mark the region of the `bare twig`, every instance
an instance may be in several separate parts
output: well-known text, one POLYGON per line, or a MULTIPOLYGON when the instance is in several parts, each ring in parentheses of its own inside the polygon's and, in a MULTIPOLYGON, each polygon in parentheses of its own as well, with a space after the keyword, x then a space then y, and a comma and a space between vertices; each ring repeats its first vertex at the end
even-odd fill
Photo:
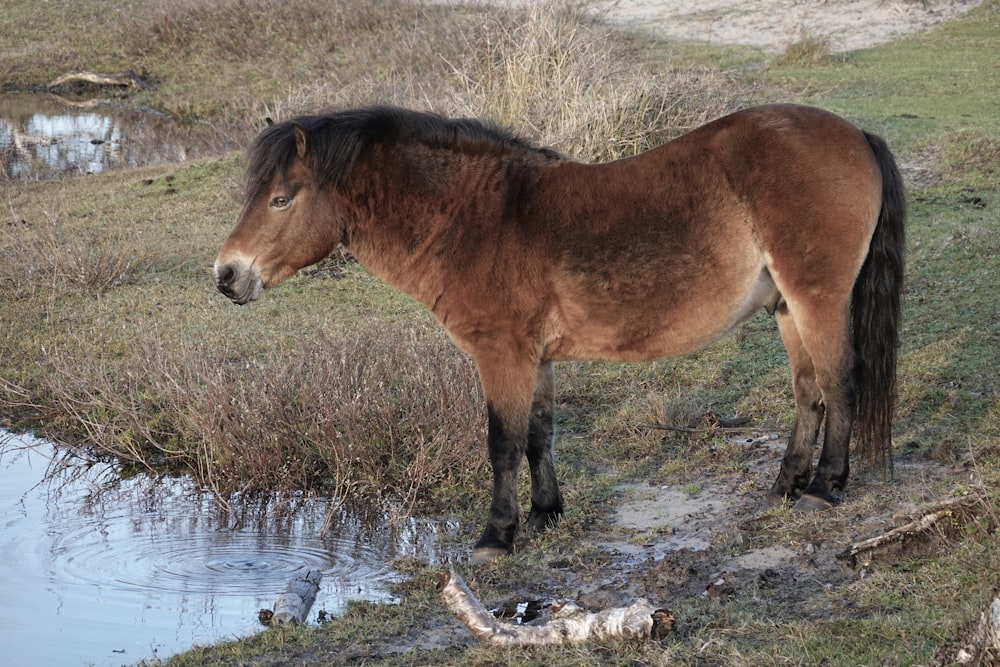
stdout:
POLYGON ((729 427, 721 426, 715 427, 711 426, 705 427, 680 427, 662 424, 646 423, 642 427, 657 430, 663 430, 686 433, 739 433, 762 432, 772 432, 782 430, 777 427, 729 427))
POLYGON ((770 432, 781 431, 782 427, 772 426, 746 426, 751 418, 747 416, 735 416, 727 418, 722 417, 713 412, 707 412, 700 417, 700 426, 692 427, 676 426, 658 423, 647 423, 640 425, 646 428, 657 430, 662 430, 685 433, 741 433, 770 432))

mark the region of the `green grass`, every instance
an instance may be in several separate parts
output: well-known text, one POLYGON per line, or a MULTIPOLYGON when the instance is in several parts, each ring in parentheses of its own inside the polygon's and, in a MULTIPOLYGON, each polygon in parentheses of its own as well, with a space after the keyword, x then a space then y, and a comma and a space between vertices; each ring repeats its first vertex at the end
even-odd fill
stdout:
MULTIPOLYGON (((236 308, 215 293, 209 274, 214 255, 240 210, 240 155, 51 182, 0 186, 0 322, 0 410, 8 424, 37 428, 63 440, 103 440, 139 465, 168 464, 199 474, 212 466, 221 497, 230 487, 291 488, 310 483, 323 492, 400 498, 459 522, 462 545, 474 539, 489 492, 482 409, 468 361, 452 349, 421 308, 354 266, 298 276, 251 308, 236 308), (335 435, 318 427, 332 419, 357 429, 357 438, 387 443, 363 464, 332 456, 335 435), (226 405, 242 409, 229 446, 259 445, 242 470, 232 453, 207 455, 226 405), (315 395, 352 412, 306 410, 315 395), (268 408, 260 388, 282 396, 282 407, 268 408)), ((817 518, 772 508, 735 527, 719 551, 736 555, 748 545, 822 544, 819 560, 858 537, 858 518, 981 485, 994 490, 1000 482, 1000 321, 997 317, 1000 189, 997 177, 1000 4, 994 0, 927 33, 806 66, 771 61, 758 51, 620 39, 610 49, 601 32, 532 43, 535 53, 559 53, 592 74, 585 82, 541 68, 535 75, 561 80, 519 86, 551 89, 551 98, 527 100, 539 118, 561 109, 566 123, 545 125, 540 137, 556 143, 607 106, 610 86, 624 67, 640 72, 630 89, 670 103, 692 93, 681 119, 651 113, 630 129, 661 138, 708 115, 751 101, 785 100, 824 105, 887 137, 906 168, 922 177, 912 189, 896 438, 896 461, 908 471, 933 462, 926 480, 859 471, 847 506, 817 518), (692 79, 692 67, 721 63, 731 69, 692 79)), ((315 3, 237 3, 124 3, 88 0, 68 24, 60 3, 7 2, 1 17, 0 86, 42 82, 67 69, 148 70, 161 88, 132 99, 182 116, 250 126, 265 109, 286 112, 377 97, 420 102, 426 90, 475 111, 488 108, 487 82, 511 82, 505 53, 469 50, 470 26, 490 25, 509 50, 527 25, 523 14, 490 14, 478 7, 443 8, 368 2, 338 5, 331 20, 304 32, 300 52, 278 29, 296 17, 311 16, 315 3), (389 15, 405 17, 406 33, 397 47, 391 43, 389 15), (199 21, 222 17, 226 38, 198 31, 199 21), (259 29, 276 33, 268 44, 242 44, 239 39, 259 29), (176 52, 181 30, 194 30, 187 62, 176 52), (142 28, 145 41, 124 34, 142 28)), ((356 603, 322 628, 280 629, 172 658, 173 665, 329 664, 339 659, 374 665, 791 664, 926 664, 943 643, 963 635, 995 592, 1000 562, 995 515, 943 536, 930 552, 880 562, 865 575, 845 569, 830 589, 808 582, 780 595, 757 581, 745 584, 732 599, 706 599, 651 584, 647 594, 668 600, 678 617, 678 633, 662 642, 516 650, 479 646, 443 611, 432 591, 436 565, 408 561, 397 605, 356 603)), ((761 314, 709 349, 682 359, 646 364, 565 364, 558 366, 558 463, 568 510, 559 529, 520 543, 519 553, 479 568, 458 567, 482 599, 497 602, 517 594, 570 595, 614 577, 642 580, 647 569, 625 570, 594 542, 630 537, 607 521, 625 483, 672 484, 693 493, 714 480, 740 480, 749 498, 762 494, 736 448, 716 436, 663 433, 643 424, 696 425, 705 413, 750 416, 757 426, 787 427, 793 414, 786 362, 773 320, 761 314)), ((717 574, 692 556, 691 582, 717 574)), ((578 150, 598 157, 594 141, 578 150)))
MULTIPOLYGON (((988 0, 959 19, 941 24, 924 33, 905 37, 883 46, 857 51, 823 64, 806 67, 775 64, 768 69, 765 78, 776 85, 797 90, 798 101, 820 105, 841 113, 886 136, 897 153, 908 156, 921 149, 960 139, 967 146, 992 138, 994 152, 1000 125, 995 111, 997 91, 1000 87, 1000 71, 997 66, 997 52, 1000 47, 1000 4, 988 0)), ((977 182, 978 174, 961 173, 962 179, 977 182)), ((992 183, 996 183, 995 166, 992 183)))

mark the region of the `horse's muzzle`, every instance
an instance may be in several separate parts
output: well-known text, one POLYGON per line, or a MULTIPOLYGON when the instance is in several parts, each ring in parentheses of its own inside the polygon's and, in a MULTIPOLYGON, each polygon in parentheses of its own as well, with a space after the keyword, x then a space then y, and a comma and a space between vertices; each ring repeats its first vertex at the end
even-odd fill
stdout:
POLYGON ((229 263, 221 265, 216 264, 213 273, 217 289, 224 295, 236 304, 242 305, 259 298, 263 289, 263 284, 260 274, 251 267, 244 267, 237 263, 229 263))

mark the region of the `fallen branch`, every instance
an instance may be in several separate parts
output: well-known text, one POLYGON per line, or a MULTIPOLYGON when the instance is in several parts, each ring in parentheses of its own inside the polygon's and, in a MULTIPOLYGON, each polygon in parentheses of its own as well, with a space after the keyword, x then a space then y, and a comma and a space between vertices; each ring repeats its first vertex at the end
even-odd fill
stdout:
POLYGON ((756 427, 681 427, 663 424, 650 423, 646 423, 641 426, 654 430, 663 430, 684 433, 709 433, 720 432, 724 433, 729 432, 733 433, 744 432, 757 432, 767 430, 762 428, 756 427))
POLYGON ((289 582, 285 592, 278 596, 273 606, 273 610, 262 610, 258 616, 262 623, 269 625, 304 624, 319 588, 322 573, 317 570, 308 570, 304 575, 289 582))
POLYGON ((555 645, 615 639, 659 639, 672 631, 675 616, 665 609, 654 609, 646 600, 639 600, 630 606, 609 609, 595 613, 586 611, 573 602, 563 601, 553 603, 553 619, 539 625, 516 625, 500 622, 479 602, 458 574, 446 569, 440 575, 437 590, 452 613, 481 641, 500 646, 555 645))
POLYGON ((649 423, 642 424, 643 427, 655 430, 663 430, 684 433, 736 433, 771 432, 783 430, 779 427, 759 427, 745 426, 751 419, 746 416, 736 416, 729 418, 720 417, 714 413, 708 412, 701 419, 702 425, 697 427, 675 426, 669 424, 649 423))
POLYGON ((873 551, 896 543, 900 543, 923 536, 940 520, 961 514, 965 519, 978 515, 974 508, 983 506, 984 499, 981 492, 975 492, 958 497, 926 504, 908 512, 894 514, 893 521, 898 522, 907 519, 911 520, 887 531, 882 534, 853 544, 837 556, 840 559, 849 559, 854 566, 859 554, 873 551))
POLYGON ((962 508, 967 509, 979 504, 984 498, 983 493, 979 490, 956 497, 924 504, 905 512, 899 512, 893 515, 893 522, 899 522, 908 519, 917 519, 929 514, 942 510, 953 510, 962 508))
POLYGON ((74 81, 81 81, 103 86, 130 87, 139 90, 153 90, 155 86, 147 82, 132 71, 109 75, 85 71, 74 71, 63 74, 47 84, 46 88, 50 89, 74 81))

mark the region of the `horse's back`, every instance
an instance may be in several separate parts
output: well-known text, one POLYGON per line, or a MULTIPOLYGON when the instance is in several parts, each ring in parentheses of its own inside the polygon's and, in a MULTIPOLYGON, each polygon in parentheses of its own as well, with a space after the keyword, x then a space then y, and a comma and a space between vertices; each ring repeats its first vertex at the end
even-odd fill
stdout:
POLYGON ((785 291, 815 290, 820 281, 847 295, 866 253, 881 198, 877 168, 862 132, 835 114, 807 107, 782 105, 752 108, 727 116, 639 156, 599 165, 567 163, 552 167, 551 182, 542 182, 542 198, 546 207, 543 246, 550 265, 551 313, 546 345, 552 358, 648 359, 687 353, 714 340, 761 307, 772 309, 785 291))

